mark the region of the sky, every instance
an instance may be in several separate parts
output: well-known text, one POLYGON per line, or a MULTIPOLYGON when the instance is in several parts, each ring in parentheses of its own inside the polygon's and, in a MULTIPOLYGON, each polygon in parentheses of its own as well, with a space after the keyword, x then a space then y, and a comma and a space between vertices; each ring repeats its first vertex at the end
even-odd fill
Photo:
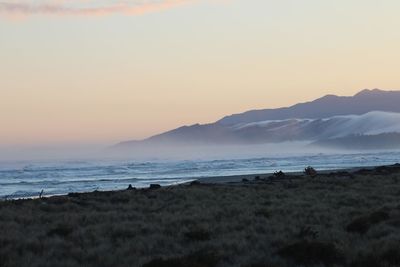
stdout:
POLYGON ((400 89, 399 71, 400 67, 400 0, 340 0, 332 1, 310 0, 143 0, 120 1, 99 0, 0 0, 0 146, 84 143, 112 144, 124 140, 139 139, 184 125, 213 122, 226 115, 253 109, 281 107, 315 99, 326 94, 351 95, 365 88, 400 89))

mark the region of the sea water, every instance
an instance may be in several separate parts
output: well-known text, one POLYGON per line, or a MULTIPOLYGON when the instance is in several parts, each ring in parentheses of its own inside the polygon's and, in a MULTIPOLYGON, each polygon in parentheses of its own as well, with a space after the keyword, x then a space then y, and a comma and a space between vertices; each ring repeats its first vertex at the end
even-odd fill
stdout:
POLYGON ((324 170, 385 165, 398 163, 400 159, 400 152, 383 152, 377 153, 333 154, 311 154, 291 156, 262 157, 238 159, 196 160, 167 161, 163 160, 142 161, 126 160, 96 160, 74 161, 69 160, 57 161, 28 161, 0 162, 0 199, 37 197, 43 189, 43 195, 51 195, 66 194, 72 192, 88 192, 96 190, 118 190, 127 188, 130 184, 135 187, 146 187, 150 184, 173 185, 207 177, 252 174, 270 173, 280 170, 285 172, 296 171, 301 171, 307 166, 312 166, 318 170, 324 170))

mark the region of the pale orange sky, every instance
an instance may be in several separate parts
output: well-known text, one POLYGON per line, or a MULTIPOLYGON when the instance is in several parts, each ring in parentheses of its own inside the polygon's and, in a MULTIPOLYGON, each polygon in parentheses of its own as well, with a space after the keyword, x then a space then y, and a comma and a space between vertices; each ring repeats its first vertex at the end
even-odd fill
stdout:
MULTIPOLYGON (((113 143, 123 140, 138 139, 186 124, 213 122, 226 115, 253 109, 280 107, 314 99, 326 94, 351 95, 365 88, 400 89, 400 32, 399 1, 343 1, 291 0, 275 1, 257 0, 251 1, 234 0, 230 1, 198 1, 149 10, 140 14, 127 14, 118 10, 100 17, 87 14, 46 13, 38 9, 33 13, 15 14, 0 7, 0 145, 83 142, 100 143, 113 143)), ((106 1, 97 1, 107 8, 106 1)))

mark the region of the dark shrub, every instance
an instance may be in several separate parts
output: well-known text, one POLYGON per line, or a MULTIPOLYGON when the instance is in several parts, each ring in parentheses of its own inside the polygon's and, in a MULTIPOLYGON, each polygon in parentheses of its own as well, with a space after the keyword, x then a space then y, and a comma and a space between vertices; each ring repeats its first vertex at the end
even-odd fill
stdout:
POLYGON ((72 227, 68 225, 61 224, 56 227, 48 231, 47 235, 50 236, 55 236, 66 237, 70 235, 73 231, 73 229, 72 227))
POLYGON ((377 167, 375 168, 375 172, 379 174, 387 174, 394 173, 398 172, 398 169, 396 167, 392 166, 380 166, 382 167, 377 167))
POLYGON ((270 215, 270 211, 266 209, 260 209, 258 210, 257 210, 253 213, 257 216, 261 216, 267 218, 268 218, 272 215, 270 215))
POLYGON ((318 237, 318 231, 314 230, 309 226, 303 226, 299 231, 297 235, 296 236, 297 238, 302 239, 310 238, 315 239, 318 237))
POLYGON ((184 235, 187 240, 192 241, 205 241, 210 240, 211 236, 210 232, 206 230, 202 229, 196 229, 198 230, 193 230, 185 233, 184 235))
POLYGON ((240 267, 270 267, 274 265, 267 263, 261 262, 259 263, 255 263, 248 265, 243 265, 240 267))
POLYGON ((313 167, 309 166, 304 169, 304 173, 308 176, 315 177, 317 174, 317 172, 313 167))
POLYGON ((355 219, 347 225, 346 230, 348 232, 355 232, 360 234, 364 234, 369 230, 370 226, 369 220, 368 217, 360 217, 355 219))
POLYGON ((114 204, 123 203, 128 203, 130 200, 131 199, 127 196, 119 195, 115 195, 110 198, 110 203, 114 204))
POLYGON ((243 177, 242 182, 248 182, 250 181, 246 178, 244 178, 243 177))
POLYGON ((342 178, 347 177, 353 179, 354 177, 355 176, 351 173, 347 171, 337 171, 335 172, 331 172, 327 174, 325 174, 329 177, 344 177, 342 178))
POLYGON ((299 185, 295 183, 293 183, 290 181, 289 183, 285 183, 283 184, 284 188, 289 189, 294 189, 299 187, 299 185))
POLYGON ((277 178, 284 178, 286 176, 284 172, 280 171, 276 171, 274 174, 274 177, 277 178))
POLYGON ((174 258, 165 260, 160 258, 153 260, 148 263, 144 264, 143 267, 214 267, 219 263, 219 258, 216 253, 210 251, 202 250, 197 252, 196 252, 183 257, 174 258))
POLYGON ((334 245, 334 244, 315 241, 300 241, 298 242, 284 247, 278 251, 278 255, 284 258, 292 260, 295 264, 302 265, 316 265, 323 264, 329 266, 342 263, 345 260, 342 254, 334 245))
POLYGON ((400 243, 397 247, 393 247, 387 250, 381 254, 380 259, 381 262, 387 263, 386 267, 387 266, 400 266, 400 243))
POLYGON ((153 189, 157 189, 161 188, 161 185, 157 184, 150 184, 150 187, 148 188, 153 189))
POLYGON ((111 240, 115 241, 120 239, 123 240, 131 239, 135 237, 135 234, 133 230, 128 228, 116 228, 109 232, 111 240))
POLYGON ((164 260, 160 258, 159 258, 152 260, 142 266, 144 267, 185 267, 183 260, 184 259, 178 258, 164 260))
POLYGON ((369 254, 367 255, 360 255, 352 262, 351 262, 349 266, 352 267, 380 267, 382 266, 380 261, 379 260, 375 255, 369 254))
POLYGON ((374 252, 363 255, 358 256, 356 260, 353 261, 350 265, 350 267, 393 267, 400 266, 400 247, 398 246, 394 246, 380 253, 378 252, 374 252))
POLYGON ((347 225, 346 230, 348 232, 356 232, 360 234, 365 234, 369 229, 372 225, 377 224, 381 222, 389 219, 390 217, 388 213, 384 211, 376 211, 378 212, 374 212, 367 216, 364 216, 356 218, 349 224, 347 225))
POLYGON ((369 220, 371 224, 377 224, 381 222, 389 219, 390 217, 388 213, 384 211, 376 211, 378 212, 374 212, 369 215, 369 220))
POLYGON ((387 223, 392 226, 398 228, 400 228, 400 219, 394 219, 387 222, 387 223))
POLYGON ((4 254, 0 251, 0 267, 4 267, 8 266, 6 255, 2 255, 4 254))
POLYGON ((355 174, 362 175, 366 175, 371 174, 371 170, 365 169, 362 169, 355 171, 355 174))
POLYGON ((61 206, 69 202, 69 199, 64 197, 60 197, 54 196, 55 197, 46 198, 42 198, 43 203, 48 203, 46 204, 61 206))

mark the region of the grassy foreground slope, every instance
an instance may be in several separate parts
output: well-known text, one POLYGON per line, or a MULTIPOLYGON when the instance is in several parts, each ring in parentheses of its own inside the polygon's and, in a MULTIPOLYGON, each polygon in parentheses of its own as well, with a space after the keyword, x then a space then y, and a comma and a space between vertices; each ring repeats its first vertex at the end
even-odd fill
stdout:
POLYGON ((262 176, 252 181, 230 184, 194 184, 155 189, 129 190, 114 192, 96 192, 30 200, 0 201, 0 267, 23 266, 92 266, 199 267, 238 266, 242 267, 317 266, 400 266, 400 167, 396 165, 391 167, 382 167, 371 170, 361 170, 355 173, 335 172, 314 177, 299 176, 267 177, 262 176))

